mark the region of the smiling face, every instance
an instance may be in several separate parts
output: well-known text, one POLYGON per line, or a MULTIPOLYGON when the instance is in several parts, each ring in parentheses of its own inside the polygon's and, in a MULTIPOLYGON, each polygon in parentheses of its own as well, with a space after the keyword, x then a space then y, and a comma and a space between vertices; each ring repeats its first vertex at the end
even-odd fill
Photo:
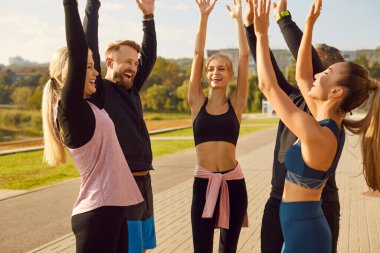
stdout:
POLYGON ((114 52, 112 58, 110 58, 110 64, 108 67, 112 69, 112 81, 121 85, 127 89, 132 88, 134 78, 136 74, 139 62, 138 57, 138 52, 133 48, 129 46, 122 45, 118 50, 114 52))
POLYGON ((230 65, 224 57, 217 57, 210 59, 206 64, 206 72, 207 80, 211 87, 214 88, 225 88, 229 85, 228 84, 233 76, 233 73, 230 65))
POLYGON ((332 65, 323 72, 319 73, 314 76, 315 80, 312 87, 309 92, 308 95, 312 98, 316 100, 320 100, 325 101, 331 98, 340 97, 343 93, 343 87, 338 85, 339 79, 340 81, 342 77, 347 71, 347 66, 343 63, 337 63, 332 65))
POLYGON ((87 66, 85 83, 84 92, 84 96, 85 98, 92 94, 96 92, 95 80, 99 73, 96 70, 94 66, 94 61, 92 57, 92 54, 89 53, 88 56, 87 66))

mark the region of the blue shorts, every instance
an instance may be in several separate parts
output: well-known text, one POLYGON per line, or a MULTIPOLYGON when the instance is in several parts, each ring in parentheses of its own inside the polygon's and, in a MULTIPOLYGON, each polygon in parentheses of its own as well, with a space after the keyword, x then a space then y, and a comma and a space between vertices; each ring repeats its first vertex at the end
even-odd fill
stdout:
POLYGON ((135 205, 127 207, 126 211, 126 215, 128 231, 128 253, 142 253, 143 250, 152 249, 156 247, 156 237, 154 221, 153 208, 153 198, 150 174, 143 176, 136 176, 134 177, 142 195, 145 200, 141 203, 135 205))

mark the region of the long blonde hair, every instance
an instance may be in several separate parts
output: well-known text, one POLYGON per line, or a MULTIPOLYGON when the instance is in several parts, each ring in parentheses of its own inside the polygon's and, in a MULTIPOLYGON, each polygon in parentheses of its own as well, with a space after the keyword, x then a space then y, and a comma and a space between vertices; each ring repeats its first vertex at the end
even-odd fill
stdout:
POLYGON ((341 105, 341 111, 348 112, 362 105, 367 101, 370 106, 367 114, 363 119, 359 120, 344 119, 343 122, 344 126, 350 131, 355 134, 359 134, 361 138, 361 147, 363 163, 363 173, 367 184, 371 190, 380 191, 380 157, 379 153, 380 149, 380 93, 379 82, 369 77, 369 72, 365 69, 358 65, 353 63, 347 62, 349 70, 337 84, 347 88, 348 94, 341 105))
POLYGON ((44 152, 43 161, 51 165, 58 165, 66 162, 65 152, 60 135, 56 117, 57 117, 57 109, 58 101, 60 100, 62 88, 67 77, 68 69, 68 59, 69 55, 67 46, 56 51, 49 66, 50 79, 45 85, 43 90, 42 103, 43 139, 44 137, 44 152))

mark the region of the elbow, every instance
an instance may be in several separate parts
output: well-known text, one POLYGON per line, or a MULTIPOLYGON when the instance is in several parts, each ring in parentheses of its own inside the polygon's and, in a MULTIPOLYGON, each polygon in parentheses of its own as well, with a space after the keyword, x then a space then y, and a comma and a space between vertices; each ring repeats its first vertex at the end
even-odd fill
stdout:
POLYGON ((262 92, 266 90, 267 86, 262 80, 259 80, 258 85, 258 87, 262 92))

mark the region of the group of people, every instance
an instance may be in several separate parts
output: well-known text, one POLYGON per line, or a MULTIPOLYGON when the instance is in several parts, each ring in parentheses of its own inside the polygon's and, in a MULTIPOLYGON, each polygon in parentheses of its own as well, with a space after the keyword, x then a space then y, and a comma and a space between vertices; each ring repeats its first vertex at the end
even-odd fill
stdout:
MULTIPOLYGON (((304 34, 293 21, 285 0, 273 4, 273 14, 296 61, 296 79, 298 87, 291 85, 282 74, 270 49, 268 36, 270 0, 234 0, 226 8, 237 28, 239 51, 236 89, 227 97, 227 89, 234 76, 233 64, 228 56, 217 54, 204 61, 204 53, 208 20, 217 0, 195 0, 200 16, 196 37, 194 54, 189 84, 188 101, 191 110, 196 156, 191 213, 194 253, 213 252, 214 228, 220 228, 219 252, 236 252, 241 227, 248 226, 247 209, 248 203, 247 190, 243 171, 235 157, 240 125, 248 94, 248 69, 250 53, 256 62, 260 89, 271 104, 280 118, 274 153, 271 194, 264 208, 261 231, 261 252, 322 253, 336 252, 339 229, 340 204, 334 175, 345 142, 345 129, 362 136, 363 173, 370 190, 380 190, 379 156, 380 106, 379 83, 371 78, 367 70, 356 64, 344 61, 338 50, 323 44, 314 49, 312 45, 312 30, 321 10, 322 0, 314 0, 306 19, 304 34), (356 121, 344 117, 368 101, 370 105, 366 117, 356 121), (201 84, 203 76, 209 85, 208 96, 204 94, 201 84)), ((110 44, 105 52, 106 74, 102 79, 98 41, 99 0, 87 0, 83 25, 80 19, 77 0, 63 0, 67 46, 57 51, 50 64, 50 79, 44 87, 42 106, 45 148, 44 161, 52 165, 66 162, 65 149, 70 154, 81 175, 80 191, 72 213, 72 229, 75 235, 77 252, 143 252, 156 247, 152 189, 149 171, 153 169, 151 145, 143 114, 140 92, 154 65, 157 55, 157 46, 154 17, 155 0, 135 0, 143 16, 143 40, 141 45, 131 40, 117 41, 110 44)))

